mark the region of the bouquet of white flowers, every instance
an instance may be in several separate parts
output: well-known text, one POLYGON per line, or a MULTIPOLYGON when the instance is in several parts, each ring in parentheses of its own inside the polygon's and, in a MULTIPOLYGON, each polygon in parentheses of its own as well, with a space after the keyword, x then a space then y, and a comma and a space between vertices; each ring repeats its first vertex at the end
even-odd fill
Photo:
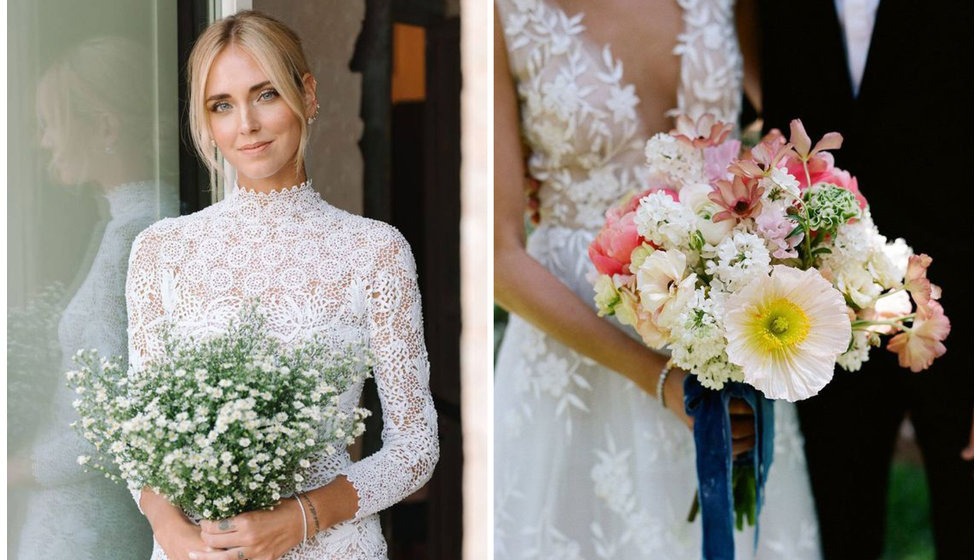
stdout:
POLYGON ((295 492, 304 479, 300 472, 315 454, 334 454, 364 431, 363 420, 370 412, 359 408, 350 413, 341 410, 340 395, 370 375, 371 359, 366 349, 352 346, 338 353, 316 338, 288 349, 263 331, 264 318, 255 304, 245 309, 225 334, 203 340, 178 338, 165 328, 163 356, 128 374, 118 360, 101 359, 95 351, 79 350, 75 359, 80 369, 66 373, 79 398, 73 403, 81 418, 72 424, 95 449, 94 456, 79 456, 78 463, 100 470, 113 480, 125 479, 132 491, 147 486, 190 514, 207 519, 227 518, 246 511, 271 507, 282 498, 295 492))

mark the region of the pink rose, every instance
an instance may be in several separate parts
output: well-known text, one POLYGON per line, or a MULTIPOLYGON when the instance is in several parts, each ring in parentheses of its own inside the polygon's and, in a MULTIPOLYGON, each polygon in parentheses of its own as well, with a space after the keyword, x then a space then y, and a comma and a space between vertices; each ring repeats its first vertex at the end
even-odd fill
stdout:
POLYGON ((907 367, 913 372, 919 372, 930 367, 935 359, 945 354, 946 349, 942 342, 948 335, 951 328, 949 320, 944 314, 943 309, 937 301, 929 301, 927 305, 918 308, 911 329, 894 336, 890 340, 887 346, 888 350, 898 354, 899 364, 903 367, 907 367))
POLYGON ((606 223, 595 239, 588 248, 588 254, 597 270, 602 274, 610 275, 619 274, 628 274, 632 251, 641 244, 641 239, 637 231, 634 220, 635 212, 630 211, 624 214, 620 214, 618 209, 611 209, 607 214, 606 223))

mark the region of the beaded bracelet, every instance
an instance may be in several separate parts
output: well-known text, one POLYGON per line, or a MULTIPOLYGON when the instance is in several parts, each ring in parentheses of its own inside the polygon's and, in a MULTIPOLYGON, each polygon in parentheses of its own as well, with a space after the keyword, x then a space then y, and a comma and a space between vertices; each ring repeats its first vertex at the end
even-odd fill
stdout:
POLYGON ((663 367, 660 373, 657 389, 657 394, 664 408, 667 408, 666 397, 664 393, 664 389, 667 378, 671 369, 671 363, 669 359, 663 367))
POLYGON ((319 533, 320 527, 317 512, 312 502, 306 493, 302 493, 304 494, 300 494, 306 501, 313 518, 315 527, 316 530, 314 534, 319 533))

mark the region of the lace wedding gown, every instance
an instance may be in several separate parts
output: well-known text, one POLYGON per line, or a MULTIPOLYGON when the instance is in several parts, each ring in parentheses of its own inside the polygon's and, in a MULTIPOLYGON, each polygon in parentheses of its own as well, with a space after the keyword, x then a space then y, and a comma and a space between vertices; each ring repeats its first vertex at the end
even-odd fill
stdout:
MULTIPOLYGON (((686 560, 700 557, 701 524, 685 521, 696 489, 693 438, 682 422, 655 400, 626 379, 566 347, 512 314, 497 359, 494 395, 494 492, 495 556, 500 559, 523 558, 572 560, 597 558, 686 560)), ((606 208, 645 188, 644 147, 647 133, 640 124, 634 85, 624 83, 622 63, 613 56, 610 46, 598 47, 584 34, 589 20, 581 14, 573 16, 545 0, 496 0, 521 107, 523 135, 531 150, 527 168, 539 182, 541 225, 528 238, 527 251, 590 305, 593 299, 587 247, 603 223, 606 208)), ((674 52, 682 57, 676 114, 699 115, 709 111, 724 120, 737 123, 741 97, 741 66, 730 0, 679 0, 685 24, 674 52)), ((753 550, 753 530, 736 535, 738 558, 819 559, 816 521, 794 406, 779 401, 776 406, 775 458, 766 490, 757 555, 753 550)))
MULTIPOLYGON (((347 213, 328 205, 308 183, 266 194, 236 188, 228 198, 193 215, 160 221, 141 234, 134 244, 126 293, 130 319, 130 366, 136 368, 161 353, 161 341, 156 335, 158 325, 169 321, 181 335, 199 337, 223 331, 245 303, 258 297, 267 316, 269 332, 288 345, 318 334, 340 349, 351 343, 368 343, 375 359, 374 374, 384 415, 382 450, 354 463, 345 451, 316 458, 303 473, 306 491, 322 486, 344 474, 355 487, 360 500, 355 518, 322 531, 315 541, 287 552, 284 560, 376 560, 386 558, 386 548, 377 513, 417 490, 430 476, 438 457, 436 415, 428 385, 428 360, 423 338, 421 305, 412 253, 404 238, 391 226, 347 213)), ((363 383, 345 392, 341 406, 351 410, 358 404, 363 383)), ((154 542, 153 560, 165 559, 162 549, 154 542)))

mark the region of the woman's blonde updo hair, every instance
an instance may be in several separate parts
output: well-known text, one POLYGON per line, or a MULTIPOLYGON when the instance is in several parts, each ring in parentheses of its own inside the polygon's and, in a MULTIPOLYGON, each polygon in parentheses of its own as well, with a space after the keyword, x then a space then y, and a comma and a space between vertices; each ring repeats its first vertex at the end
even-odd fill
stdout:
POLYGON ((208 114, 205 104, 205 89, 207 78, 214 60, 223 49, 232 44, 242 49, 252 56, 299 120, 301 127, 301 134, 296 161, 296 170, 299 174, 303 168, 305 151, 309 136, 305 106, 303 76, 310 72, 298 35, 284 24, 268 16, 256 11, 247 10, 214 22, 198 38, 190 54, 188 83, 189 93, 189 122, 191 135, 196 151, 214 175, 223 173, 212 148, 208 114))

